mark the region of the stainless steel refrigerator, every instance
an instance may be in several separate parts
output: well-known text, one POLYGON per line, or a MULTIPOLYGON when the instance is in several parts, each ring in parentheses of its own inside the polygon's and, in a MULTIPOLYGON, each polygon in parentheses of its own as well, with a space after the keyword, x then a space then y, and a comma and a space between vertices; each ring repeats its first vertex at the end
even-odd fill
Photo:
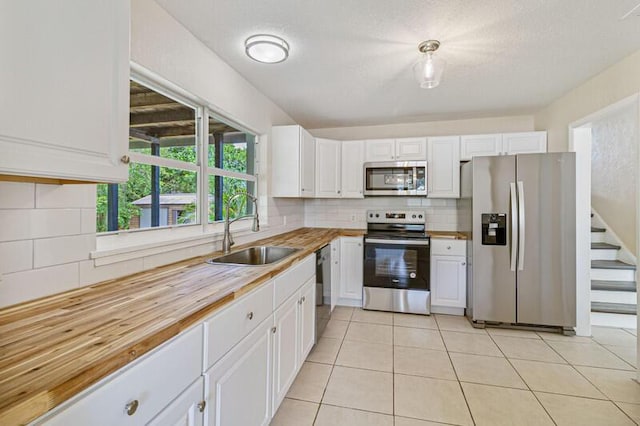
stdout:
POLYGON ((461 226, 471 233, 469 252, 467 316, 475 323, 495 322, 513 324, 554 326, 569 329, 576 326, 576 255, 575 244, 576 226, 575 153, 545 153, 487 157, 477 157, 461 167, 461 226))

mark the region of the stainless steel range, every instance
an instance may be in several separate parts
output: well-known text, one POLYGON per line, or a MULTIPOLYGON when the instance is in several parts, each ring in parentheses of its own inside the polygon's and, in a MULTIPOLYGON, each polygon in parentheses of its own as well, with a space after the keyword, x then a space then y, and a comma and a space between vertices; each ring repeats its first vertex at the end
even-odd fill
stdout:
POLYGON ((429 263, 430 253, 430 240, 426 233, 426 214, 424 210, 373 210, 367 212, 367 233, 365 237, 363 300, 363 309, 422 314, 430 314, 430 267, 429 263))

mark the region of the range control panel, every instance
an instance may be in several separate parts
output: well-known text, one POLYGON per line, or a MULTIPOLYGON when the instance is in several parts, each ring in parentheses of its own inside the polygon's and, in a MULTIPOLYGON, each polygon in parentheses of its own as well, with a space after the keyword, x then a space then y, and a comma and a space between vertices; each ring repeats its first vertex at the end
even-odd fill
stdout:
POLYGON ((367 223, 392 223, 415 224, 426 224, 426 214, 425 210, 396 210, 392 211, 384 210, 369 210, 367 213, 367 223))

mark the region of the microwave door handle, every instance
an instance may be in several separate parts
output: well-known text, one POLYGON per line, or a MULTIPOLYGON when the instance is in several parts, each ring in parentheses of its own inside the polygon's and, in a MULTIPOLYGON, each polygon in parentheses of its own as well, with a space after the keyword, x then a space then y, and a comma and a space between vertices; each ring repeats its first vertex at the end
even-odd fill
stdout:
POLYGON ((516 271, 517 254, 518 228, 517 216, 518 210, 517 202, 516 185, 513 181, 510 185, 511 216, 511 246, 510 267, 511 271, 516 271))

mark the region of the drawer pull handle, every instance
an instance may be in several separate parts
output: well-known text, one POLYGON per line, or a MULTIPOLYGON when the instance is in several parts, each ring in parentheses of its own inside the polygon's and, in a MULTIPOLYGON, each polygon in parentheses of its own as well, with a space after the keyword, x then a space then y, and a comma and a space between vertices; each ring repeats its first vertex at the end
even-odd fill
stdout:
POLYGON ((450 250, 451 248, 451 246, 447 246, 447 250, 450 250))
POLYGON ((253 312, 249 312, 247 315, 247 318, 250 320, 252 320, 254 315, 253 312))
POLYGON ((206 405, 206 401, 201 401, 196 405, 200 413, 204 412, 206 405))
POLYGON ((125 405, 125 411, 127 414, 127 415, 131 416, 135 414, 139 405, 139 401, 137 400, 133 400, 125 405))
POLYGON ((271 330, 273 334, 275 334, 277 330, 277 327, 273 326, 271 330))
POLYGON ((305 302, 306 298, 304 295, 301 300, 303 301, 301 302, 305 302))

